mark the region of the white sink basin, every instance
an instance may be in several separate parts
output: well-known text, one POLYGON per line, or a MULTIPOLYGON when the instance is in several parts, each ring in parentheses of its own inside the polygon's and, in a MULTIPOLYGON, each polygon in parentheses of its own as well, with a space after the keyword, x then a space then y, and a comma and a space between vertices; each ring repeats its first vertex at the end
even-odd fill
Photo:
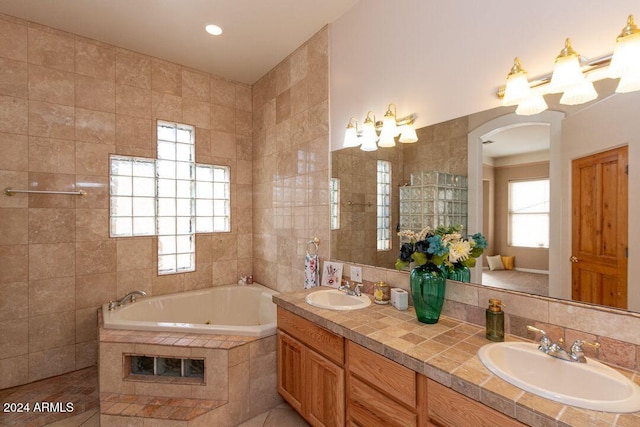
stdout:
POLYGON ((478 355, 483 364, 497 376, 514 385, 532 393, 561 403, 591 410, 624 413, 640 411, 640 387, 613 369, 592 359, 587 359, 587 363, 567 362, 547 355, 539 351, 536 344, 519 342, 504 342, 485 345, 478 351, 478 355))
POLYGON ((313 292, 307 295, 305 300, 310 305, 321 308, 335 310, 353 310, 365 308, 371 304, 370 298, 365 295, 357 296, 346 295, 344 291, 340 291, 336 289, 331 289, 327 290, 321 290, 313 292))

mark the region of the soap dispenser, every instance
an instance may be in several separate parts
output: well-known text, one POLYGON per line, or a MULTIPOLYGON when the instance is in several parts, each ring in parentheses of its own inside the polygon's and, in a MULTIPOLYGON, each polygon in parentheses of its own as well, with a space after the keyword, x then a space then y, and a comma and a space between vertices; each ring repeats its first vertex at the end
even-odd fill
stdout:
POLYGON ((500 342, 504 341, 504 313, 501 308, 505 306, 499 299, 489 299, 489 306, 486 310, 486 338, 491 341, 500 342))

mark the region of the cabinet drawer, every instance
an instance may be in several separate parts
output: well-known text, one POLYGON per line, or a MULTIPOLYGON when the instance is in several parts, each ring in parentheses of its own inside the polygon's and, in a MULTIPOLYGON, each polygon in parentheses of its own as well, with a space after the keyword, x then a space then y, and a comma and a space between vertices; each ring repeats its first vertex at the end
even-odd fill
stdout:
POLYGON ((427 401, 428 413, 430 420, 434 425, 447 427, 462 426, 492 427, 496 426, 507 427, 521 427, 525 425, 493 409, 471 399, 432 380, 428 380, 427 391, 427 401))
POLYGON ((348 419, 350 425, 366 427, 372 426, 403 427, 416 426, 417 420, 416 414, 410 411, 360 380, 356 377, 350 375, 348 385, 348 419))
POLYGON ((403 366, 350 341, 347 341, 348 363, 348 370, 362 379, 411 408, 416 409, 416 373, 413 371, 403 366))
POLYGON ((333 333, 315 324, 280 307, 277 307, 277 327, 329 359, 336 363, 340 366, 344 366, 344 339, 340 336, 333 333))

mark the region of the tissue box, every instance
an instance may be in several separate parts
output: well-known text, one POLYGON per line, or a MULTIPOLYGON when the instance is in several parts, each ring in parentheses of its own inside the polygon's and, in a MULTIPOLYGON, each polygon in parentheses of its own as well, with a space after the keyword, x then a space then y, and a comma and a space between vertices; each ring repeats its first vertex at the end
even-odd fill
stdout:
POLYGON ((401 310, 407 310, 408 306, 408 292, 400 288, 391 288, 391 303, 396 309, 401 310))

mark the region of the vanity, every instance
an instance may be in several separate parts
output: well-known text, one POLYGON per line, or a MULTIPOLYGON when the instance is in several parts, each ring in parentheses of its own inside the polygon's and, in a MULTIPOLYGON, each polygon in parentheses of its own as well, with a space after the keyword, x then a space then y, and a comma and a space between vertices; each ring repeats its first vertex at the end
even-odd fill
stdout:
POLYGON ((278 390, 285 400, 313 425, 332 426, 368 426, 377 425, 400 426, 535 426, 598 425, 619 426, 632 425, 640 420, 639 414, 620 414, 591 411, 561 404, 532 394, 510 384, 491 373, 480 361, 476 354, 478 349, 490 342, 484 338, 484 328, 443 315, 435 326, 418 323, 412 311, 399 311, 390 306, 371 305, 360 310, 338 311, 313 307, 304 301, 310 291, 274 296, 274 301, 278 306, 278 390))

